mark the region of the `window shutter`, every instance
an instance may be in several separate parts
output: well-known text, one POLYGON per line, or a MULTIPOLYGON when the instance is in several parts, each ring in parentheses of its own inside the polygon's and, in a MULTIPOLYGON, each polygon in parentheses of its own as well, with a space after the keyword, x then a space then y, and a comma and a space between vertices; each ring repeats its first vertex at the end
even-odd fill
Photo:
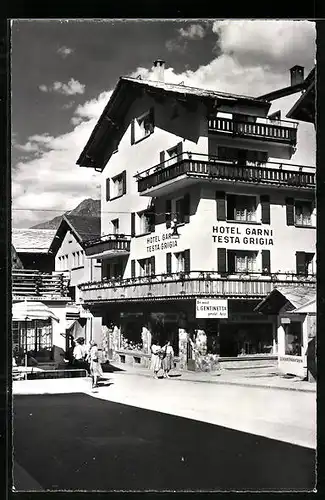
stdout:
POLYGON ((167 274, 171 274, 172 272, 172 259, 171 261, 172 256, 171 253, 166 253, 166 272, 167 274))
POLYGON ((155 208, 153 205, 150 210, 150 214, 149 219, 150 223, 149 224, 149 228, 150 232, 154 232, 155 230, 156 219, 155 208))
POLYGON ((227 195, 227 216, 226 214, 227 220, 235 220, 235 215, 236 199, 236 195, 227 195))
POLYGON ((131 123, 131 144, 132 146, 135 142, 135 119, 133 119, 131 123))
POLYGON ((306 261, 305 252, 301 252, 297 251, 296 254, 296 273, 299 275, 305 275, 306 273, 306 261))
POLYGON ((226 220, 225 197, 225 192, 216 192, 216 200, 217 216, 217 220, 225 221, 226 220))
POLYGON ((269 274, 271 273, 270 256, 270 250, 262 250, 262 273, 265 274, 269 274))
POLYGON ((150 110, 150 119, 151 127, 151 131, 152 133, 155 126, 154 107, 151 107, 150 110))
POLYGON ((235 259, 236 259, 235 254, 236 253, 232 251, 228 251, 227 253, 228 267, 228 273, 232 274, 236 272, 235 259))
POLYGON ((131 260, 131 277, 134 278, 135 276, 135 260, 131 260))
POLYGON ((155 275, 155 256, 153 256, 150 258, 151 264, 151 275, 155 275))
POLYGON ((124 170, 122 174, 123 178, 122 176, 123 181, 122 179, 123 185, 123 195, 126 194, 126 170, 124 170))
POLYGON ((270 199, 269 195, 262 195, 260 196, 261 208, 261 219, 262 223, 269 224, 270 224, 270 199))
POLYGON ((218 248, 217 250, 218 268, 218 272, 221 274, 225 274, 227 271, 227 266, 226 268, 227 261, 226 248, 218 248))
POLYGON ((109 201, 110 199, 110 178, 107 178, 106 181, 106 201, 109 201))
POLYGON ((181 157, 183 150, 183 146, 182 142, 179 142, 176 147, 177 148, 177 152, 178 160, 182 159, 181 158, 181 157))
POLYGON ((161 151, 160 154, 160 163, 163 163, 165 160, 165 151, 161 151))
POLYGON ((131 237, 134 237, 135 235, 135 214, 133 211, 131 214, 131 237))
POLYGON ((287 225, 289 226, 294 225, 294 199, 292 198, 286 198, 286 217, 287 225))
POLYGON ((171 200, 166 200, 165 211, 165 215, 166 227, 169 228, 171 227, 171 200))
POLYGON ((183 204, 184 222, 187 223, 188 223, 190 219, 190 195, 188 194, 186 194, 183 199, 183 204))
POLYGON ((184 272, 186 273, 190 273, 190 250, 188 249, 184 251, 184 272))

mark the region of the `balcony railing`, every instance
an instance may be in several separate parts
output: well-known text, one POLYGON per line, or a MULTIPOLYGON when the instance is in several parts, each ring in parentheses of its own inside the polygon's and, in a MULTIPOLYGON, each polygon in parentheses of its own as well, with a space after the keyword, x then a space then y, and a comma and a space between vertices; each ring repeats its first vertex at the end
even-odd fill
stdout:
POLYGON ((130 241, 131 237, 127 235, 121 234, 107 234, 109 235, 104 235, 96 239, 88 240, 84 242, 84 247, 86 256, 90 256, 104 253, 113 254, 126 254, 130 252, 130 241))
POLYGON ((13 298, 18 297, 27 297, 50 298, 52 299, 69 298, 68 281, 67 277, 63 274, 50 274, 32 270, 26 270, 12 270, 12 294, 13 298))
POLYGON ((222 276, 215 272, 193 271, 187 274, 183 273, 132 278, 126 279, 104 280, 97 282, 91 282, 80 285, 84 302, 105 302, 151 300, 177 300, 187 298, 203 297, 253 298, 264 298, 276 285, 281 286, 302 283, 306 286, 315 287, 316 279, 314 275, 304 277, 293 274, 274 274, 267 276, 260 274, 222 276))
POLYGON ((297 139, 297 128, 298 124, 294 122, 258 118, 256 122, 251 122, 236 120, 230 118, 216 117, 210 117, 208 120, 208 125, 209 131, 238 136, 261 139, 262 140, 288 144, 292 146, 296 145, 297 139))
POLYGON ((315 189, 315 168, 306 166, 268 162, 263 164, 253 163, 252 162, 244 164, 238 162, 221 160, 216 156, 188 152, 184 152, 136 175, 138 186, 138 191, 142 193, 181 176, 211 180, 212 179, 230 181, 238 181, 247 183, 290 186, 298 188, 304 188, 315 189))

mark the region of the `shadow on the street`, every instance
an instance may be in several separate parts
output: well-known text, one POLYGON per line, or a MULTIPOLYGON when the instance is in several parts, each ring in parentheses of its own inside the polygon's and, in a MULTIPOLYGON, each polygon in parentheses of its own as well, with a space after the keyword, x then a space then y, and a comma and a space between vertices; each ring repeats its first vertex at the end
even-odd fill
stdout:
POLYGON ((124 372, 125 370, 110 363, 111 362, 106 362, 106 363, 101 364, 103 372, 106 373, 118 372, 120 371, 124 372))

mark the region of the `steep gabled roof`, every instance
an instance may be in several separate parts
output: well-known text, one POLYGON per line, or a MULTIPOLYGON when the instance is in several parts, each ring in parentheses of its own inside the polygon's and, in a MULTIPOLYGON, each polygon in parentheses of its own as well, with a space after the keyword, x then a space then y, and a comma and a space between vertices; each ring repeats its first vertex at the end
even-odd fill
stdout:
POLYGON ((298 92, 305 91, 315 79, 315 66, 307 76, 304 81, 298 84, 278 89, 258 97, 260 99, 264 99, 268 101, 272 101, 277 99, 291 95, 298 92))
POLYGON ((100 235, 100 217, 91 216, 69 215, 64 215, 60 224, 56 232, 51 245, 50 250, 52 254, 56 254, 67 232, 70 231, 74 236, 80 245, 83 246, 83 243, 88 240, 98 238, 100 235))
POLYGON ((270 103, 263 99, 240 95, 209 90, 182 85, 127 77, 121 77, 118 82, 104 110, 92 132, 88 141, 77 161, 80 166, 94 168, 102 171, 105 165, 117 147, 120 140, 128 125, 124 121, 125 116, 135 99, 146 93, 153 97, 158 99, 164 97, 178 99, 182 102, 188 104, 199 101, 204 103, 211 107, 220 104, 254 106, 255 110, 259 109, 262 117, 266 115, 270 107, 270 103))
POLYGON ((12 228, 12 242, 18 254, 19 253, 48 253, 51 244, 56 232, 55 230, 43 229, 24 229, 12 228))
POLYGON ((296 284, 298 285, 278 287, 273 289, 266 298, 263 299, 254 310, 266 314, 278 314, 286 304, 292 313, 297 309, 311 302, 316 297, 316 289, 313 287, 305 286, 296 284))

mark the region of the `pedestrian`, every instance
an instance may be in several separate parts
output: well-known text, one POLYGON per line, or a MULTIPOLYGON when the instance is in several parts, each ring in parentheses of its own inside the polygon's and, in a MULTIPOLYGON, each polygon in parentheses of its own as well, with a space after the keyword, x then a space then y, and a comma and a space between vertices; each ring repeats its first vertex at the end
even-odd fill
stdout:
POLYGON ((167 341, 167 342, 164 348, 165 356, 164 356, 162 361, 164 373, 164 378, 169 378, 169 373, 172 368, 173 368, 174 362, 174 351, 170 341, 167 341))
POLYGON ((73 363, 76 368, 85 369, 88 373, 89 369, 87 362, 87 350, 85 344, 85 339, 81 337, 81 338, 76 339, 76 344, 73 351, 73 363))
POLYGON ((90 372, 92 379, 92 388, 98 387, 98 379, 103 376, 103 373, 101 365, 99 359, 98 347, 96 342, 91 340, 90 345, 90 349, 88 355, 88 360, 90 364, 90 372))
POLYGON ((153 370, 154 374, 154 378, 157 379, 158 377, 158 373, 162 366, 162 361, 160 357, 161 347, 158 343, 157 339, 153 339, 152 341, 151 348, 151 369, 153 370))

